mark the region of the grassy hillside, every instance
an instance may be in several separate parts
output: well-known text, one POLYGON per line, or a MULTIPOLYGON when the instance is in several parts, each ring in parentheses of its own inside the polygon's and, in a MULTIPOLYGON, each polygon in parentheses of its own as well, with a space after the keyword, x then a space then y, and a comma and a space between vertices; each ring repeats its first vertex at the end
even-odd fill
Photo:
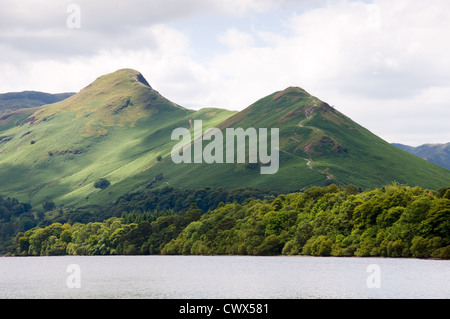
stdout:
POLYGON ((450 180, 450 171, 430 163, 398 149, 373 134, 327 104, 312 96, 302 89, 292 87, 263 98, 244 110, 227 119, 218 126, 223 130, 230 127, 280 128, 280 169, 275 175, 261 175, 259 169, 245 164, 175 164, 168 162, 157 169, 164 173, 165 182, 174 187, 193 188, 206 185, 233 188, 243 185, 265 189, 275 189, 279 191, 291 191, 300 190, 313 185, 327 185, 334 183, 339 185, 352 184, 365 189, 380 187, 395 181, 413 186, 419 186, 436 189, 448 184, 450 180))
MULTIPOLYGON (((158 156, 169 156, 173 143, 170 139, 170 133, 176 127, 189 125, 189 119, 200 117, 204 119, 206 125, 213 125, 234 113, 228 111, 215 109, 196 112, 185 109, 167 100, 149 86, 140 73, 126 69, 101 77, 77 94, 64 101, 40 108, 30 116, 16 114, 9 122, 4 124, 0 139, 0 193, 13 196, 35 206, 50 198, 57 204, 87 203, 91 195, 101 191, 93 187, 95 181, 100 178, 107 178, 113 185, 128 177, 141 173, 150 167, 158 164, 158 156)), ((125 183, 116 191, 104 191, 100 199, 111 201, 114 195, 122 194, 134 187, 134 183, 125 183)))
POLYGON ((239 113, 209 108, 196 111, 186 109, 166 99, 153 89, 139 72, 128 68, 101 77, 75 95, 63 101, 30 110, 17 112, 0 121, 0 194, 13 197, 37 207, 51 199, 56 205, 73 206, 100 205, 113 201, 125 193, 163 187, 168 185, 178 189, 193 189, 208 186, 215 186, 230 189, 241 187, 252 187, 282 192, 302 190, 312 185, 351 184, 365 189, 380 187, 395 181, 413 186, 436 189, 449 184, 450 171, 398 149, 374 135, 333 108, 299 88, 292 87, 265 97, 239 113), (275 175, 261 175, 260 164, 175 164, 170 157, 172 148, 178 141, 171 141, 171 133, 176 127, 188 128, 193 135, 192 124, 194 120, 203 120, 203 131, 210 127, 227 128, 280 128, 280 167, 275 175), (94 183, 101 178, 107 179, 111 184, 107 189, 94 188, 94 183))

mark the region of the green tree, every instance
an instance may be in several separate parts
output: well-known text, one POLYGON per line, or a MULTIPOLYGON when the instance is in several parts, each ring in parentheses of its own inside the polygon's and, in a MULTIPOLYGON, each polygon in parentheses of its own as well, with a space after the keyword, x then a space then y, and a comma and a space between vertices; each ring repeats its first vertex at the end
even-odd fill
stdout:
POLYGON ((49 199, 45 201, 42 205, 42 206, 45 211, 50 211, 54 209, 55 209, 56 205, 55 204, 52 200, 49 199))
POLYGON ((330 256, 331 254, 333 242, 330 240, 326 237, 327 236, 321 235, 316 238, 311 238, 306 244, 303 248, 303 249, 302 253, 306 255, 323 256, 330 256))
POLYGON ((96 188, 103 189, 101 190, 105 189, 111 185, 110 181, 105 178, 100 178, 94 183, 94 187, 96 188))
POLYGON ((257 248, 256 246, 255 255, 260 255, 264 256, 277 255, 281 254, 282 249, 284 245, 280 240, 281 239, 277 236, 272 234, 265 238, 263 242, 257 248))

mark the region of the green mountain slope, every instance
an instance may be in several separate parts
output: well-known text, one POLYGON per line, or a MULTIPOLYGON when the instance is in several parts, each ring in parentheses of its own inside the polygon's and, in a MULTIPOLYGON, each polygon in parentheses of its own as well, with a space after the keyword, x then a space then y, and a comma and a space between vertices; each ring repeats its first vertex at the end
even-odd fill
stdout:
MULTIPOLYGON (((199 187, 207 185, 233 188, 245 185, 264 189, 269 188, 281 191, 300 190, 313 185, 342 184, 351 184, 364 188, 380 187, 394 181, 411 185, 432 188, 438 188, 450 182, 450 171, 406 153, 384 141, 325 103, 312 96, 302 89, 292 87, 263 98, 244 110, 224 121, 218 127, 223 130, 227 128, 280 128, 280 167, 275 175, 261 175, 258 166, 242 164, 174 164, 169 161, 158 169, 164 174, 166 183, 174 187, 187 188, 199 187)), ((204 145, 209 143, 205 140, 204 145)))
MULTIPOLYGON (((363 188, 379 187, 394 182, 436 189, 449 184, 450 171, 402 151, 379 138, 328 105, 299 88, 291 88, 271 94, 238 113, 220 109, 209 108, 196 111, 186 109, 166 99, 153 89, 139 72, 127 68, 101 77, 69 99, 22 113, 18 112, 0 121, 0 193, 30 203, 35 207, 50 198, 58 205, 71 206, 98 205, 113 201, 126 193, 169 185, 181 189, 215 186, 231 189, 242 187, 254 187, 279 191, 297 191, 313 185, 350 184, 363 188), (186 128, 193 137, 196 120, 202 120, 203 130, 216 127, 224 131, 228 128, 279 128, 279 171, 272 175, 261 175, 261 163, 221 164, 174 164, 171 155, 172 149, 178 142, 170 138, 175 128, 186 128), (104 190, 93 187, 98 178, 107 178, 112 184, 104 190)), ((204 148, 210 141, 203 141, 204 148)))
MULTIPOLYGON (((35 206, 48 199, 52 200, 57 204, 84 204, 92 193, 100 192, 93 185, 98 178, 107 178, 113 184, 144 171, 153 165, 158 164, 158 156, 164 157, 169 154, 174 143, 170 139, 171 130, 186 123, 189 125, 189 119, 203 118, 206 125, 213 125, 234 113, 218 109, 205 110, 197 112, 185 109, 171 102, 152 89, 140 73, 134 70, 124 69, 101 77, 77 94, 64 101, 42 107, 29 116, 16 114, 0 129, 0 193, 18 198, 35 206)), ((113 195, 109 190, 105 200, 112 200, 114 195, 122 194, 132 189, 126 187, 118 189, 113 195)))

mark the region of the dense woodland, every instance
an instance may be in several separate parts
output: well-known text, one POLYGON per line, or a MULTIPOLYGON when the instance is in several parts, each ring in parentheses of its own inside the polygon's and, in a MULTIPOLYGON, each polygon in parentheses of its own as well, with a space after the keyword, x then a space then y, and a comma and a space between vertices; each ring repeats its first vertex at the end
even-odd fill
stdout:
MULTIPOLYGON (((339 186, 313 187, 300 193, 280 194, 276 196, 255 190, 226 191, 222 189, 207 188, 197 191, 181 191, 170 188, 162 190, 125 196, 107 207, 83 211, 48 211, 45 216, 58 213, 57 221, 44 226, 20 230, 9 247, 9 254, 22 256, 53 255, 173 254, 194 255, 300 255, 327 256, 370 256, 450 259, 450 187, 435 191, 395 184, 362 192, 353 186, 339 186), (94 216, 105 219, 96 221, 94 216)), ((28 215, 31 208, 10 200, 1 200, 16 212, 8 214, 12 219, 28 215)), ((22 223, 24 228, 32 226, 22 223)))
POLYGON ((221 203, 242 203, 249 198, 253 198, 269 200, 275 198, 278 194, 272 191, 262 191, 250 188, 242 188, 231 190, 207 187, 194 190, 180 190, 170 187, 166 187, 161 189, 136 192, 122 196, 112 203, 102 206, 91 206, 79 208, 69 208, 59 207, 50 199, 46 200, 41 207, 32 208, 29 204, 20 203, 17 199, 7 198, 0 196, 0 255, 9 254, 16 254, 17 248, 16 235, 27 231, 33 228, 44 228, 54 223, 68 224, 73 225, 77 223, 86 224, 96 222, 102 222, 112 217, 124 217, 126 222, 139 222, 144 218, 148 221, 152 221, 161 216, 183 214, 193 203, 200 209, 202 214, 214 209, 221 203), (140 216, 132 220, 133 216, 140 216))

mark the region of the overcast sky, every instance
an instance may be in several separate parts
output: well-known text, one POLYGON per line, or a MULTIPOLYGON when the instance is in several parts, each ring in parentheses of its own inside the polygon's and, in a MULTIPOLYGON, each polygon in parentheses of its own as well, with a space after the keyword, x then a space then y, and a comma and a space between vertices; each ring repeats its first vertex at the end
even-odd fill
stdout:
POLYGON ((141 72, 153 88, 172 101, 188 108, 217 107, 240 110, 267 95, 290 86, 298 86, 331 105, 388 142, 397 142, 416 146, 426 143, 450 143, 450 1, 446 0, 332 0, 120 0, 0 0, 0 93, 33 90, 55 93, 71 91, 77 92, 101 75, 123 68, 133 68, 141 72))

